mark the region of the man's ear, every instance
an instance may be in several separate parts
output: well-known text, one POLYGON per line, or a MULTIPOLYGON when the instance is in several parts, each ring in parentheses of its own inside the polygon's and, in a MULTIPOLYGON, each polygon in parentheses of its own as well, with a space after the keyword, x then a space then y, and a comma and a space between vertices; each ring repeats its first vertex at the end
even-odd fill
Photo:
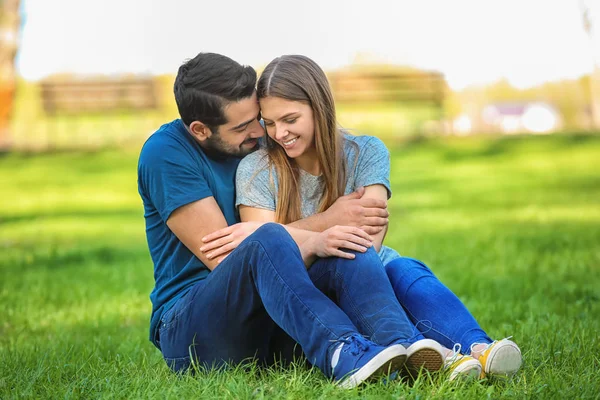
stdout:
POLYGON ((199 121, 193 121, 190 125, 189 129, 191 133, 197 140, 202 141, 203 141, 209 138, 212 134, 210 128, 203 123, 199 121))

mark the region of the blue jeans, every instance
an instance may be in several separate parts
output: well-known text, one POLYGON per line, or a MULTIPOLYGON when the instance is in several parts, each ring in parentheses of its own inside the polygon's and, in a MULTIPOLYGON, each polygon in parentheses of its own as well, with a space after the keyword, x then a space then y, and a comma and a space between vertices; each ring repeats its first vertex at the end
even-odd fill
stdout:
POLYGON ((491 343, 492 341, 486 333, 482 330, 477 322, 457 296, 444 285, 440 281, 426 265, 420 261, 411 258, 401 257, 388 263, 385 268, 389 279, 400 304, 404 307, 409 317, 425 337, 435 340, 447 348, 452 348, 455 343, 461 343, 462 354, 470 354, 470 348, 473 343, 491 343))
POLYGON ((296 341, 309 361, 330 377, 331 350, 336 340, 354 333, 361 333, 385 343, 410 341, 415 329, 398 302, 377 255, 371 250, 364 254, 356 253, 356 259, 351 261, 334 258, 320 259, 307 272, 296 244, 284 228, 276 224, 265 224, 250 236, 203 280, 194 285, 182 298, 163 315, 159 330, 158 344, 168 365, 175 371, 187 370, 193 360, 206 367, 217 367, 250 359, 256 360, 261 364, 270 364, 276 355, 285 359, 293 355, 291 351, 296 341))
POLYGON ((351 260, 334 257, 320 259, 311 266, 308 273, 315 286, 324 293, 347 314, 360 333, 379 345, 386 346, 395 343, 400 343, 406 347, 418 340, 423 339, 414 325, 407 316, 405 311, 398 301, 379 257, 371 247, 366 253, 360 253, 354 252, 355 258, 351 260))

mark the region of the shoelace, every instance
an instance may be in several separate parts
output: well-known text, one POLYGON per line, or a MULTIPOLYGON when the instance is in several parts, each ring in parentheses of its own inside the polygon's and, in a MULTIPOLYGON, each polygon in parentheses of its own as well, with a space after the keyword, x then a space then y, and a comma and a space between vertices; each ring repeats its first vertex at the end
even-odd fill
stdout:
MULTIPOLYGON (((496 340, 491 343, 488 344, 484 343, 473 343, 470 347, 470 351, 472 355, 473 351, 473 350, 475 346, 481 345, 485 345, 485 347, 478 353, 481 355, 486 351, 492 346, 498 342, 500 341, 498 340, 496 340)), ((500 340, 509 340, 514 336, 510 336, 500 340)))
POLYGON ((403 343, 413 343, 419 337, 433 329, 431 321, 427 320, 419 320, 415 325, 413 329, 413 336, 402 340, 403 343), (418 330, 419 325, 423 325, 426 329, 422 331, 418 330))
POLYGON ((354 334, 349 336, 345 338, 341 338, 334 341, 335 342, 340 342, 344 344, 342 351, 346 353, 351 352, 349 353, 355 356, 358 355, 361 351, 365 351, 369 349, 370 346, 368 341, 363 337, 359 335, 354 334))
POLYGON ((452 363, 456 361, 461 354, 460 353, 462 347, 460 343, 455 343, 452 349, 453 353, 451 356, 445 358, 447 359, 449 363, 452 363))

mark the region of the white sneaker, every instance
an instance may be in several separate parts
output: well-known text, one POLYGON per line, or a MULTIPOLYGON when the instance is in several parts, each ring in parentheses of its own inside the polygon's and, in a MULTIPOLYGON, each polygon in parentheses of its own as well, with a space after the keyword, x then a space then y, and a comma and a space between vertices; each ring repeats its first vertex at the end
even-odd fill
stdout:
POLYGON ((452 381, 457 378, 466 379, 480 379, 482 371, 482 366, 480 362, 474 358, 460 353, 461 346, 458 342, 453 349, 453 353, 445 358, 444 369, 450 372, 448 380, 452 381))
MULTIPOLYGON (((483 372, 482 376, 488 375, 497 376, 508 376, 512 375, 518 371, 522 363, 522 356, 519 348, 509 337, 486 345, 485 349, 480 354, 478 359, 483 368, 483 372)), ((474 343, 471 347, 471 351, 476 346, 481 343, 474 343)))
POLYGON ((402 368, 406 358, 406 350, 402 345, 398 344, 387 346, 380 346, 366 339, 358 334, 353 334, 347 337, 339 339, 340 343, 333 352, 331 362, 331 374, 339 387, 350 389, 355 387, 361 384, 367 380, 372 380, 389 375, 402 368))
POLYGON ((443 349, 439 343, 430 339, 423 339, 414 343, 407 348, 407 357, 405 365, 410 374, 416 376, 421 368, 431 372, 440 370, 444 365, 443 349))

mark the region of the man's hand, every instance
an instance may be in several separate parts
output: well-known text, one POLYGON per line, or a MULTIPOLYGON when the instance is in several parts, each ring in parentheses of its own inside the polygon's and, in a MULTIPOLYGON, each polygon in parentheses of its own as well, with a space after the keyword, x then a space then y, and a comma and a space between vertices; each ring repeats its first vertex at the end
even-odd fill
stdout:
POLYGON ((352 250, 360 252, 366 252, 368 248, 372 246, 373 238, 361 229, 356 227, 344 226, 335 226, 320 233, 315 233, 300 246, 301 252, 306 265, 309 266, 317 257, 321 258, 328 257, 337 257, 349 259, 355 258, 355 255, 343 250, 352 250))
POLYGON ((241 222, 216 231, 202 238, 203 245, 199 249, 210 260, 217 258, 218 263, 222 262, 224 258, 228 255, 245 239, 265 223, 263 222, 241 222))
POLYGON ((332 225, 344 225, 358 227, 370 235, 374 235, 384 230, 387 225, 388 221, 387 201, 379 199, 369 198, 363 198, 365 191, 365 187, 360 187, 353 193, 338 198, 323 214, 330 221, 332 225))

